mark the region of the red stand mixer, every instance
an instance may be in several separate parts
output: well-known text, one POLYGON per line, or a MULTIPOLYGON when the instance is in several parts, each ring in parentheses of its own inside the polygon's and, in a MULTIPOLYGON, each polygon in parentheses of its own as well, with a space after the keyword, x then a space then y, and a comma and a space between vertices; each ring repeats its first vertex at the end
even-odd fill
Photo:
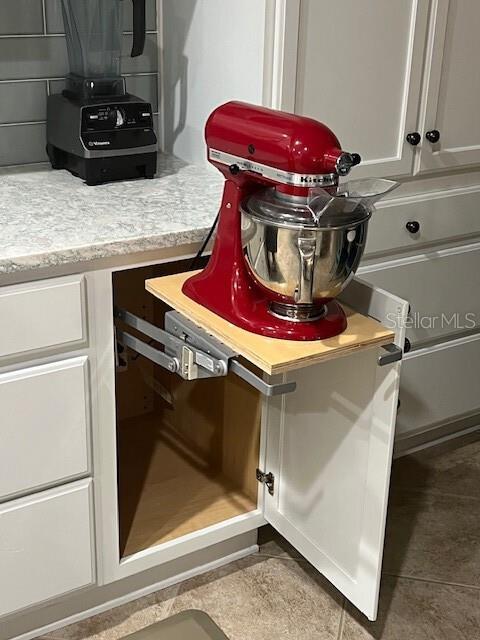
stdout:
POLYGON ((213 252, 206 268, 186 281, 183 287, 184 294, 235 325, 261 335, 283 339, 300 340, 324 339, 340 334, 347 326, 345 312, 334 299, 346 286, 356 271, 365 246, 367 226, 374 202, 397 185, 387 180, 365 180, 339 186, 339 177, 347 175, 361 160, 359 155, 344 152, 333 132, 321 123, 308 118, 238 102, 230 102, 214 110, 206 124, 206 139, 209 161, 220 170, 226 179, 213 252))

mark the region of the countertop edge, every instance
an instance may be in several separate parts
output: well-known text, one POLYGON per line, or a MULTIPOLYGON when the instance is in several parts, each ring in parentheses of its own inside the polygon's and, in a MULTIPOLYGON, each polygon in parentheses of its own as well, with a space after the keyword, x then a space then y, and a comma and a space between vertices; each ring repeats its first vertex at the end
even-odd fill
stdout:
POLYGON ((84 271, 91 271, 99 269, 144 262, 158 258, 180 256, 183 247, 185 251, 185 257, 195 252, 207 234, 209 228, 194 230, 174 231, 146 238, 137 238, 93 245, 75 247, 16 257, 11 259, 6 258, 0 261, 0 286, 7 285, 14 282, 26 282, 43 277, 50 277, 84 271), (159 251, 162 255, 155 256, 159 251))

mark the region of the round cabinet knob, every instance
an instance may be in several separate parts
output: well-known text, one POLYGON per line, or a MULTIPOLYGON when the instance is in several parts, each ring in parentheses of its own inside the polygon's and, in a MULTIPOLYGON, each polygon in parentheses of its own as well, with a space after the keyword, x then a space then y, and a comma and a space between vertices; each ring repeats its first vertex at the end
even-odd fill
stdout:
POLYGON ((421 141, 421 137, 419 133, 417 132, 413 132, 408 134, 407 133, 406 140, 409 144, 413 146, 417 146, 420 142, 421 141))
POLYGON ((406 224, 406 228, 411 234, 415 234, 419 232, 420 228, 420 223, 417 221, 408 221, 406 224))
POLYGON ((411 349, 411 343, 409 339, 407 338, 405 338, 404 345, 404 350, 403 348, 404 353, 408 353, 411 349))
POLYGON ((425 136, 428 141, 433 144, 438 142, 440 139, 440 133, 439 131, 434 129, 426 132, 425 136))

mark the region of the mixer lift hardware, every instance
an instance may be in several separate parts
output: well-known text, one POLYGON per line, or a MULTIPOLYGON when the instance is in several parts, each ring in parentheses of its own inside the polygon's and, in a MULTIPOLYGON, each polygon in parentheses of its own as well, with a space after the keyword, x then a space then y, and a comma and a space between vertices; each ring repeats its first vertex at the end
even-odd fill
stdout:
MULTIPOLYGON (((176 311, 170 311, 165 314, 165 329, 161 329, 127 311, 117 307, 114 311, 114 318, 147 336, 153 341, 164 346, 164 352, 158 349, 116 326, 115 331, 117 344, 131 349, 171 372, 179 375, 186 380, 192 380, 226 376, 230 372, 237 375, 264 395, 270 397, 290 393, 296 390, 296 382, 271 383, 248 368, 239 361, 237 352, 176 311)), ((378 366, 384 366, 402 359, 403 354, 401 348, 392 343, 381 346, 384 352, 378 359, 378 366)))
POLYGON ((267 397, 280 395, 296 391, 296 382, 278 383, 269 383, 246 367, 237 358, 237 353, 176 311, 168 311, 165 316, 165 330, 161 329, 123 309, 115 308, 114 317, 152 339, 155 342, 165 346, 164 352, 146 343, 127 332, 116 328, 116 339, 121 346, 128 347, 169 371, 177 374, 186 380, 226 376, 229 372, 233 372, 267 397))

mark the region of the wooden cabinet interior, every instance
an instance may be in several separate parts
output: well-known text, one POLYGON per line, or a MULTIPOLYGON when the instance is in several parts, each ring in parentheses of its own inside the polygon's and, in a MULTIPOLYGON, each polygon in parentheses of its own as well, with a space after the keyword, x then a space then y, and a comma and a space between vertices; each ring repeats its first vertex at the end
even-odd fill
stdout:
MULTIPOLYGON (((258 485, 255 474, 259 456, 261 401, 256 391, 233 374, 227 377, 187 382, 129 350, 120 355, 123 362, 116 375, 119 521, 120 531, 120 555, 124 557, 253 510, 257 507, 258 485)), ((161 327, 168 307, 145 291, 145 279, 185 270, 185 262, 116 272, 113 277, 115 304, 161 327)))

